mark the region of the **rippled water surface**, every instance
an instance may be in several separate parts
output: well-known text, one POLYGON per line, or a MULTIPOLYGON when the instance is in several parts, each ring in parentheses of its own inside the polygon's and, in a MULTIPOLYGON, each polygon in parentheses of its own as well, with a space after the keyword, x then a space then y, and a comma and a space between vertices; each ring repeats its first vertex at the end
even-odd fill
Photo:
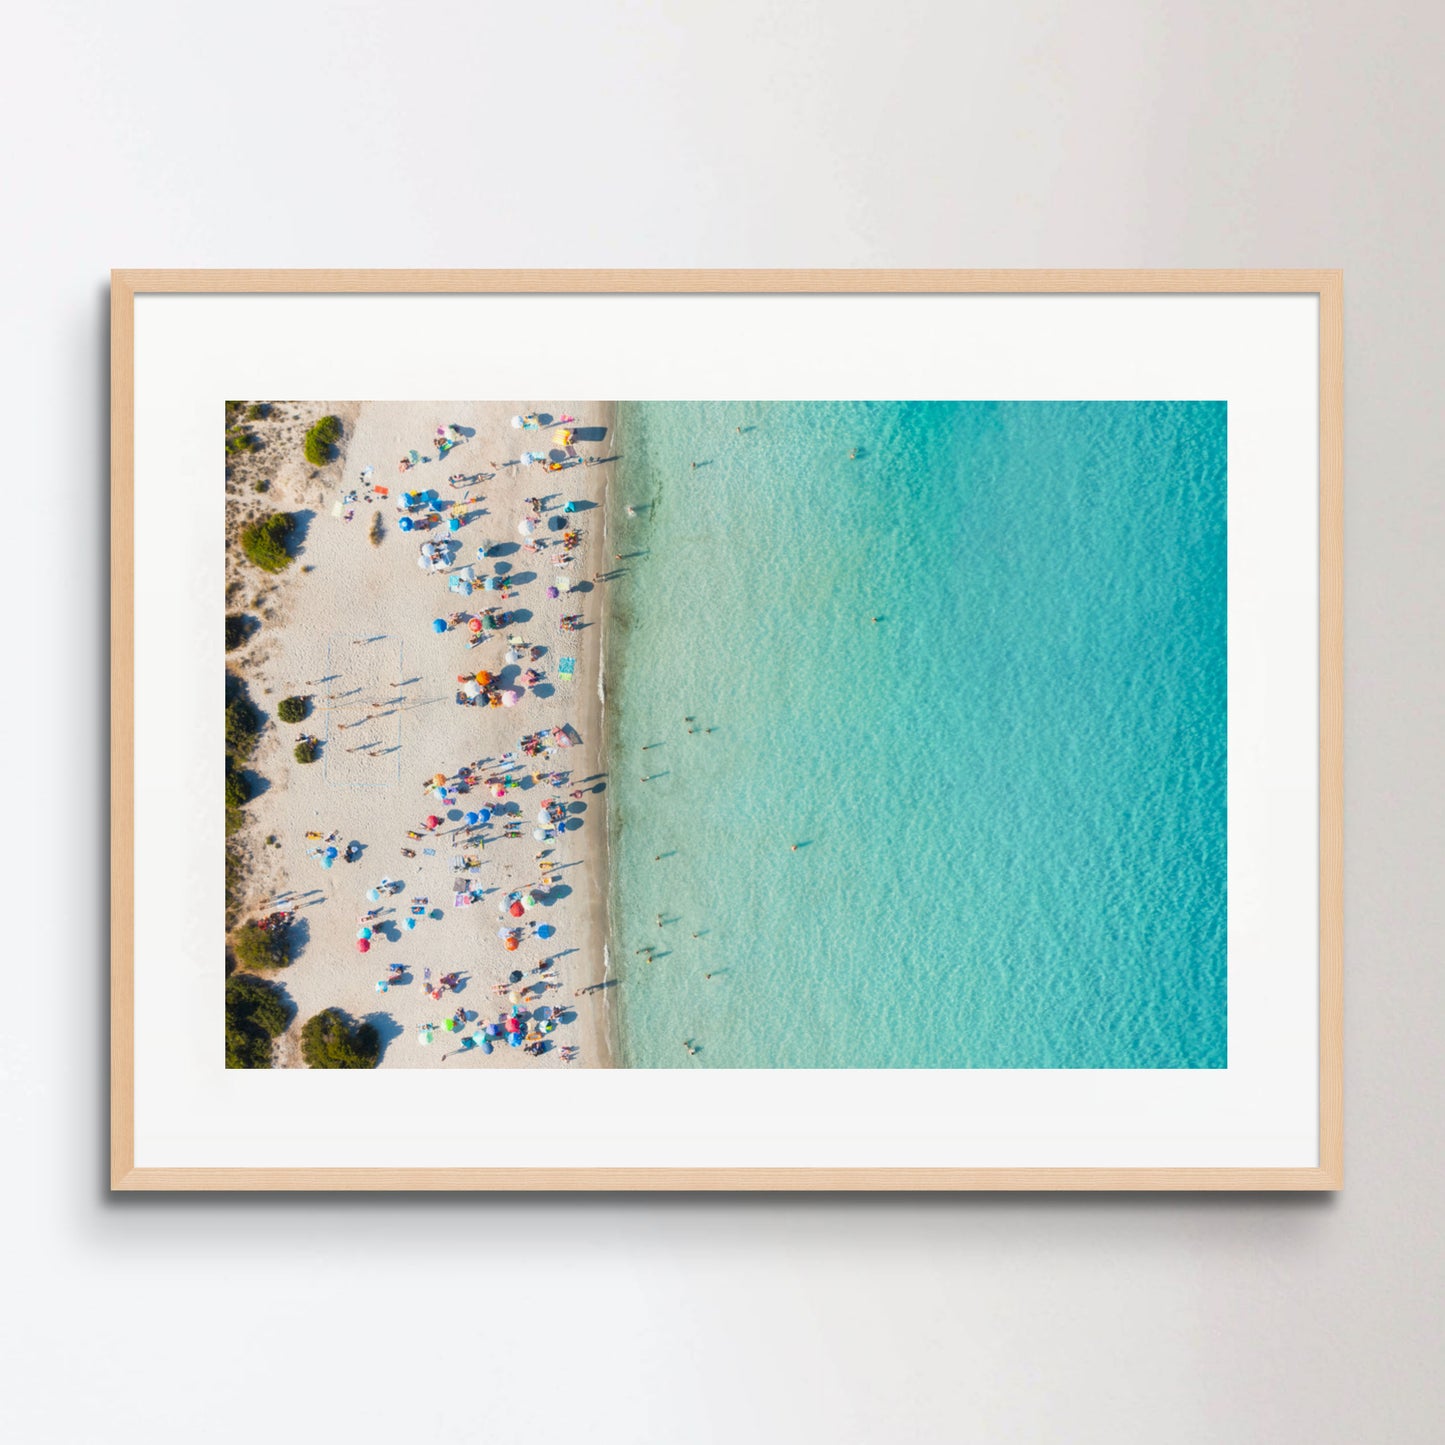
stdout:
POLYGON ((621 408, 621 464, 609 501, 611 551, 626 554, 612 588, 608 656, 612 847, 611 938, 624 1063, 636 1067, 1223 1067, 1226 1062, 1226 409, 1223 403, 640 403, 621 408))

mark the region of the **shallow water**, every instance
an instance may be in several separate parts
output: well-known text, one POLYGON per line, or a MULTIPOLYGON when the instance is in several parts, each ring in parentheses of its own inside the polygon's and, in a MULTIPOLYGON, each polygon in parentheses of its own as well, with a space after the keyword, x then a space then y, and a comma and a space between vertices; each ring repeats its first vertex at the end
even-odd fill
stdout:
POLYGON ((619 981, 621 1063, 635 1067, 1223 1067, 1226 1062, 1226 411, 1223 403, 643 403, 624 404, 619 420, 623 468, 611 488, 610 550, 627 554, 611 590, 607 661, 612 845, 611 956, 619 981))

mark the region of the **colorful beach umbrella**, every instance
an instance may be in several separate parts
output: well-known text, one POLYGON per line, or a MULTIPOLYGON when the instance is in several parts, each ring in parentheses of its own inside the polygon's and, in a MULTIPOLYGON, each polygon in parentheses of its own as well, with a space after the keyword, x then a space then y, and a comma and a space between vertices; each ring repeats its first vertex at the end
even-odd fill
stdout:
POLYGON ((557 586, 549 586, 546 590, 546 596, 550 599, 555 599, 559 596, 559 592, 557 586))
POLYGON ((477 633, 483 630, 483 623, 479 617, 472 617, 468 623, 468 629, 473 633, 477 633))
POLYGON ((520 901, 515 901, 510 906, 508 912, 514 917, 521 917, 525 911, 524 907, 520 901))
POLYGON ((518 940, 514 937, 508 936, 503 946, 509 951, 516 951, 519 946, 518 940))
POLYGON ((474 811, 470 811, 465 814, 465 821, 468 826, 476 826, 480 821, 480 815, 474 811))
POLYGON ((379 902, 381 896, 378 889, 374 888, 367 891, 367 898, 371 903, 379 902))
POLYGON ((552 925, 544 923, 537 928, 537 937, 541 939, 546 939, 551 937, 555 931, 552 925))
POLYGON ((373 932, 370 927, 364 926, 358 931, 357 938, 364 940, 368 940, 373 936, 373 932))
POLYGON ((437 816, 433 814, 428 816, 425 821, 425 825, 429 830, 433 830, 440 825, 442 820, 437 816))
POLYGON ((442 619, 438 618, 433 620, 432 625, 433 632, 437 634, 443 634, 446 630, 446 622, 442 619))
POLYGON ((356 942, 356 948, 358 952, 363 953, 368 952, 371 946, 370 941, 360 938, 356 942))

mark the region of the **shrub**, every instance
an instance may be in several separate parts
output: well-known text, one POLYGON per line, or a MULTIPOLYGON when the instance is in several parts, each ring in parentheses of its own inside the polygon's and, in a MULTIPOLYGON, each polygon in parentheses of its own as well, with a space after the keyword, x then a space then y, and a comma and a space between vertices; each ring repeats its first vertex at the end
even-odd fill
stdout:
POLYGON ((281 700, 277 706, 277 716, 283 723, 292 724, 303 721, 309 712, 309 703, 308 698, 301 696, 291 696, 281 700))
POLYGON ((245 775, 228 767, 225 777, 225 801, 228 809, 240 809, 251 798, 251 789, 245 775))
POLYGON ((284 570, 292 560, 286 548, 286 540, 294 528, 294 520, 289 513, 273 513, 247 525, 241 533, 241 548, 249 560, 264 571, 275 573, 284 570))
MULTIPOLYGON (((227 805, 225 812, 225 836, 229 838, 239 831, 245 825, 246 817, 240 808, 227 805)), ((228 878, 228 903, 230 900, 231 864, 228 854, 227 874, 228 878)))
POLYGON ((287 966, 291 960, 285 929, 262 929, 254 922, 246 922, 232 934, 232 948, 238 962, 242 967, 254 971, 272 970, 287 966))
POLYGON ((270 487, 270 482, 266 479, 259 479, 253 485, 253 491, 258 494, 264 494, 268 492, 270 487))
POLYGON ((384 536, 384 525, 382 515, 379 511, 374 513, 370 526, 368 534, 371 545, 379 548, 384 536))
POLYGON ((227 455, 234 455, 259 450, 263 445, 260 439, 244 427, 233 427, 227 430, 225 448, 227 455))
POLYGON ((301 764, 309 764, 314 762, 318 755, 315 746, 309 741, 301 741, 296 744, 293 755, 296 761, 301 764))
POLYGON ((234 651, 245 643, 252 634, 253 628, 249 619, 242 614, 227 614, 225 620, 225 651, 234 651))
POLYGON ((272 1063, 272 1040, 286 1030, 289 1015, 284 997, 274 985, 252 975, 239 974, 228 978, 225 985, 225 1035, 227 1068, 270 1068, 272 1063))
POLYGON ((260 721, 255 709, 244 695, 238 694, 228 702, 225 712, 225 738, 227 759, 233 762, 245 762, 252 754, 260 729, 260 721))
POLYGON ((247 419, 254 422, 268 418, 272 409, 270 404, 262 402, 252 403, 246 413, 247 419))
MULTIPOLYGON (((237 844, 227 841, 225 848, 225 878, 226 924, 228 930, 234 921, 241 898, 241 891, 246 878, 246 859, 242 850, 237 844)), ((239 810, 228 809, 226 817, 227 824, 226 831, 228 837, 237 830, 231 826, 233 818, 237 820, 236 828, 245 820, 239 810)))
POLYGON ((332 1007, 307 1020, 301 1032, 302 1056, 309 1067, 334 1069, 343 1068, 375 1068, 380 1056, 380 1040, 376 1028, 369 1023, 353 1024, 341 1010, 332 1007))
POLYGON ((340 440, 343 430, 340 420, 333 415, 319 418, 306 433, 304 441, 304 453, 306 460, 314 466, 323 466, 335 457, 335 443, 340 440))

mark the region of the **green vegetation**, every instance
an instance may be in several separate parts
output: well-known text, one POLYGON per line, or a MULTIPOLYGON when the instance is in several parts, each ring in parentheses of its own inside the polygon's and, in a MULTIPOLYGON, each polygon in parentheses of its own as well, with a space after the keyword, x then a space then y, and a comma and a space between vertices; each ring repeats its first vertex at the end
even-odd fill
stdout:
POLYGON ((283 571, 292 560, 286 548, 286 541, 294 527, 294 518, 288 513, 273 513, 247 525, 241 533, 241 544, 243 552, 252 563, 263 570, 273 573, 283 571))
POLYGON ((246 413, 247 419, 252 422, 267 419, 272 409, 269 403, 258 402, 250 405, 246 413))
POLYGON ((307 739, 297 743, 294 749, 293 755, 296 761, 301 764, 309 764, 314 762, 318 755, 315 745, 307 739))
POLYGON ((306 433, 304 441, 304 454, 308 462, 315 466, 322 466, 331 461, 336 454, 335 445, 344 433, 340 419, 332 415, 320 418, 306 433))
POLYGON ((309 712, 309 699, 304 696, 291 696, 281 700, 277 706, 277 716, 283 723, 292 724, 303 721, 309 712))
POLYGON ((380 1057, 380 1040, 376 1028, 369 1023, 353 1024, 342 1011, 332 1008, 313 1016, 303 1026, 301 1037, 303 1058, 309 1067, 334 1069, 343 1068, 358 1069, 375 1067, 380 1057))
POLYGON ((232 949, 239 966, 254 972, 278 969, 287 966, 291 962, 286 929, 262 929, 256 922, 246 922, 232 934, 232 949))
POLYGON ((246 642, 257 629, 255 622, 243 614, 234 613, 225 615, 225 647, 228 652, 236 650, 246 642))
POLYGON ((236 770, 228 764, 225 779, 225 801, 228 809, 239 809, 251 798, 251 788, 244 774, 236 770))
POLYGON ((371 545, 379 547, 385 535, 383 519, 381 512, 377 511, 373 515, 368 534, 371 545))
POLYGON ((229 428, 226 433, 225 448, 228 457, 258 450, 263 446, 262 440, 245 427, 238 426, 229 428))
POLYGON ((245 876, 245 856, 238 844, 229 841, 230 836, 244 823, 244 816, 239 810, 226 809, 226 832, 228 840, 226 844, 225 855, 226 924, 228 928, 234 923, 238 902, 239 892, 245 876))
POLYGON ((236 765, 246 762, 250 758, 261 730, 260 717, 245 695, 244 685, 236 678, 237 688, 227 703, 225 713, 225 735, 227 764, 236 765))
POLYGON ((227 979, 225 986, 225 1043, 227 1068, 269 1068, 272 1064, 272 1040, 286 1030, 288 1011, 284 997, 274 985, 252 975, 238 974, 227 979))

